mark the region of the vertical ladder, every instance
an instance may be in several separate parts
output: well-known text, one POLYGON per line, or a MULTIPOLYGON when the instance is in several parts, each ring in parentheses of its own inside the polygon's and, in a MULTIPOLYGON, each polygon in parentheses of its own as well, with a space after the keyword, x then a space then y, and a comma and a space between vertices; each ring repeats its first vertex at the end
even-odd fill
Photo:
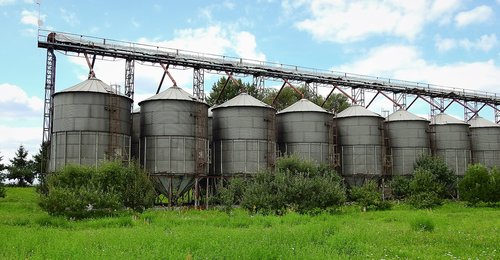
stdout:
POLYGON ((336 168, 340 167, 340 157, 338 145, 338 130, 336 122, 332 116, 330 122, 328 122, 329 126, 328 141, 329 150, 328 148, 329 156, 329 160, 331 167, 336 168))
POLYGON ((195 169, 195 174, 197 177, 201 175, 205 175, 206 166, 207 162, 207 145, 206 141, 207 135, 206 130, 207 132, 207 121, 208 119, 206 111, 205 113, 206 108, 204 104, 197 102, 195 109, 196 109, 195 116, 195 164, 196 162, 195 169))
POLYGON ((275 163, 275 158, 276 154, 275 153, 276 146, 275 139, 276 141, 275 130, 275 114, 273 109, 268 109, 267 117, 266 120, 268 124, 267 125, 267 168, 270 169, 274 169, 275 163))
POLYGON ((384 174, 387 175, 391 175, 392 173, 392 151, 391 147, 390 138, 386 133, 388 132, 387 126, 382 120, 381 134, 383 142, 382 153, 383 151, 383 160, 384 174))
POLYGON ((118 85, 111 85, 111 92, 109 96, 109 104, 108 108, 109 114, 109 131, 108 154, 108 159, 112 160, 121 159, 125 160, 126 159, 122 154, 124 149, 118 150, 123 147, 120 143, 120 135, 119 137, 120 129, 120 112, 119 101, 118 85))
POLYGON ((42 141, 42 145, 48 145, 48 149, 46 149, 46 154, 42 155, 44 159, 48 161, 50 157, 50 147, 52 131, 53 109, 53 95, 55 91, 55 84, 56 62, 56 57, 54 53, 53 49, 47 49, 46 68, 45 90, 44 109, 43 134, 42 141))

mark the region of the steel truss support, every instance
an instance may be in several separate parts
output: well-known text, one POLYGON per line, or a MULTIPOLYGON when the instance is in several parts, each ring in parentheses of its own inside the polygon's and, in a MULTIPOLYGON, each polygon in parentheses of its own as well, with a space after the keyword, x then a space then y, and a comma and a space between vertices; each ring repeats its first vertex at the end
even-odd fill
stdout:
POLYGON ((306 97, 316 97, 318 94, 318 83, 314 82, 305 82, 305 89, 306 93, 304 93, 306 97))
POLYGON ((393 110, 394 112, 398 110, 399 109, 406 109, 407 94, 405 93, 398 93, 394 92, 393 95, 393 110))
POLYGON ((353 103, 361 106, 365 106, 365 89, 361 88, 351 88, 351 95, 353 99, 353 103))
POLYGON ((200 100, 205 100, 204 85, 204 69, 200 68, 194 68, 193 71, 193 95, 200 100))
POLYGON ((95 76, 94 68, 96 57, 98 55, 94 54, 91 62, 87 54, 88 53, 84 53, 84 56, 86 60, 87 64, 89 68, 89 69, 88 79, 96 77, 95 76))
POLYGON ((168 69, 170 65, 171 64, 167 64, 166 66, 162 63, 160 63, 160 64, 164 71, 156 93, 157 95, 160 91, 165 77, 167 74, 169 78, 172 82, 174 87, 177 87, 177 84, 175 80, 168 70, 168 69))
POLYGON ((134 80, 135 65, 135 61, 131 59, 127 59, 125 63, 125 95, 133 100, 134 98, 134 86, 135 78, 134 80))
POLYGON ((253 85, 259 94, 264 94, 265 84, 265 78, 261 76, 258 76, 254 75, 253 78, 253 85))
POLYGON ((426 98, 420 97, 429 103, 430 105, 431 112, 430 116, 432 117, 440 113, 443 113, 446 109, 449 106, 445 107, 445 101, 443 97, 436 97, 438 98, 431 97, 430 100, 424 99, 426 98))
POLYGON ((44 109, 44 116, 43 131, 42 144, 50 144, 52 131, 52 126, 53 106, 54 106, 52 97, 55 91, 56 62, 56 57, 53 49, 47 49, 46 68, 45 90, 44 109))
POLYGON ((464 121, 467 122, 471 119, 475 117, 479 111, 478 110, 478 102, 476 101, 466 101, 462 104, 464 108, 464 121))
POLYGON ((500 124, 500 106, 497 105, 494 109, 495 113, 495 122, 498 124, 500 124))

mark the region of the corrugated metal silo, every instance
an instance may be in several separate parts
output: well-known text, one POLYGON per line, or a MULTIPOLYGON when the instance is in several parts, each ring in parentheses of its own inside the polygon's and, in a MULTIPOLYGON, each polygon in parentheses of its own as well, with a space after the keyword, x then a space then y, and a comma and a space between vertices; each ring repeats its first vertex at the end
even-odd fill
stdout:
POLYGON ((242 174, 252 174, 264 169, 274 167, 276 146, 275 137, 275 109, 245 93, 243 93, 213 108, 213 128, 215 175, 232 176, 242 174))
POLYGON ((331 164, 333 159, 333 135, 332 131, 333 115, 314 103, 306 99, 302 99, 277 113, 277 121, 278 131, 277 140, 279 149, 281 154, 295 154, 304 159, 314 161, 318 163, 331 164))
POLYGON ((131 139, 130 135, 131 123, 130 119, 132 99, 117 93, 118 91, 96 78, 91 78, 74 86, 54 94, 53 127, 51 146, 51 155, 49 167, 49 171, 54 171, 63 167, 67 164, 75 164, 97 166, 99 162, 108 159, 120 159, 128 162, 130 158, 130 145, 131 139))
POLYGON ((470 127, 471 140, 472 160, 475 163, 480 163, 488 167, 494 167, 492 166, 500 167, 500 125, 496 124, 481 117, 475 117, 469 121, 470 127))
POLYGON ((384 173, 383 158, 385 157, 383 147, 383 117, 358 105, 354 105, 337 114, 335 118, 338 131, 338 138, 341 157, 341 162, 342 174, 350 185, 361 185, 365 178, 380 178, 384 173))
POLYGON ((386 136, 387 140, 386 144, 389 149, 390 159, 392 157, 390 170, 393 175, 411 175, 413 172, 414 164, 420 156, 430 154, 429 120, 417 116, 405 110, 400 109, 387 117, 385 122, 386 136))
POLYGON ((431 118, 430 128, 431 138, 431 148, 434 154, 439 156, 444 159, 448 166, 459 176, 463 176, 469 163, 471 162, 471 152, 470 145, 469 126, 467 123, 443 113, 441 113, 431 118))
POLYGON ((139 103, 141 110, 140 116, 141 126, 141 163, 150 174, 160 192, 174 201, 190 189, 194 184, 197 176, 206 175, 208 167, 207 113, 208 105, 200 101, 179 87, 173 86, 162 92, 139 103))
POLYGON ((140 108, 135 108, 137 109, 134 109, 132 114, 131 116, 132 122, 131 143, 131 151, 132 159, 136 160, 138 163, 140 159, 140 108))

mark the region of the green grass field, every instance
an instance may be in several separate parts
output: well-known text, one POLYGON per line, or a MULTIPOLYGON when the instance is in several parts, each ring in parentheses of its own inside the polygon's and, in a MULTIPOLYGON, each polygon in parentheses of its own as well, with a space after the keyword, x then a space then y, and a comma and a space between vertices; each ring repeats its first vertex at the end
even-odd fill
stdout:
POLYGON ((500 210, 492 208, 468 208, 459 203, 450 203, 431 211, 411 209, 404 205, 397 205, 391 211, 363 212, 353 206, 346 206, 337 214, 323 214, 315 216, 308 216, 291 213, 284 216, 252 216, 238 209, 230 215, 214 210, 199 211, 195 210, 151 210, 135 216, 131 215, 93 220, 74 221, 49 216, 38 207, 36 191, 31 188, 8 188, 6 198, 0 198, 0 259, 147 259, 301 259, 336 259, 340 258, 371 259, 420 258, 444 259, 459 258, 500 259, 500 210))

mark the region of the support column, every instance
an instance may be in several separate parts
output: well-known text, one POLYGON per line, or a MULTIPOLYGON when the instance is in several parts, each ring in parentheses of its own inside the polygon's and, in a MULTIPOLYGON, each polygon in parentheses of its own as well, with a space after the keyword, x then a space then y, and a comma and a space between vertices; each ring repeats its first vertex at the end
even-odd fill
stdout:
POLYGON ((359 88, 351 88, 351 95, 354 100, 355 105, 356 104, 364 107, 365 105, 365 89, 359 88))
POLYGON ((476 101, 465 101, 464 104, 464 121, 467 122, 477 115, 478 111, 478 102, 476 101))
POLYGON ((42 145, 48 145, 47 154, 43 155, 46 160, 48 161, 50 157, 50 153, 51 149, 50 146, 52 131, 53 109, 54 105, 52 97, 55 91, 56 62, 56 57, 54 53, 53 49, 47 49, 46 68, 45 88, 44 109, 43 135, 42 138, 42 145))
MULTIPOLYGON (((135 64, 134 60, 130 59, 127 59, 125 65, 125 95, 133 100, 134 98, 134 84, 135 80, 134 78, 135 64)), ((133 108, 133 103, 132 105, 132 110, 133 108)))
POLYGON ((393 110, 394 112, 401 108, 404 109, 406 109, 406 93, 393 93, 393 99, 394 101, 393 106, 393 110))
POLYGON ((445 108, 445 102, 443 97, 431 97, 430 102, 432 103, 430 107, 431 109, 431 115, 429 116, 433 117, 437 114, 444 112, 445 108))
POLYGON ((253 75, 253 85, 259 94, 262 95, 264 94, 265 83, 264 82, 264 77, 260 76, 253 75))
POLYGON ((204 86, 204 69, 198 68, 194 68, 193 71, 193 95, 199 99, 199 100, 203 100, 205 99, 204 86))

